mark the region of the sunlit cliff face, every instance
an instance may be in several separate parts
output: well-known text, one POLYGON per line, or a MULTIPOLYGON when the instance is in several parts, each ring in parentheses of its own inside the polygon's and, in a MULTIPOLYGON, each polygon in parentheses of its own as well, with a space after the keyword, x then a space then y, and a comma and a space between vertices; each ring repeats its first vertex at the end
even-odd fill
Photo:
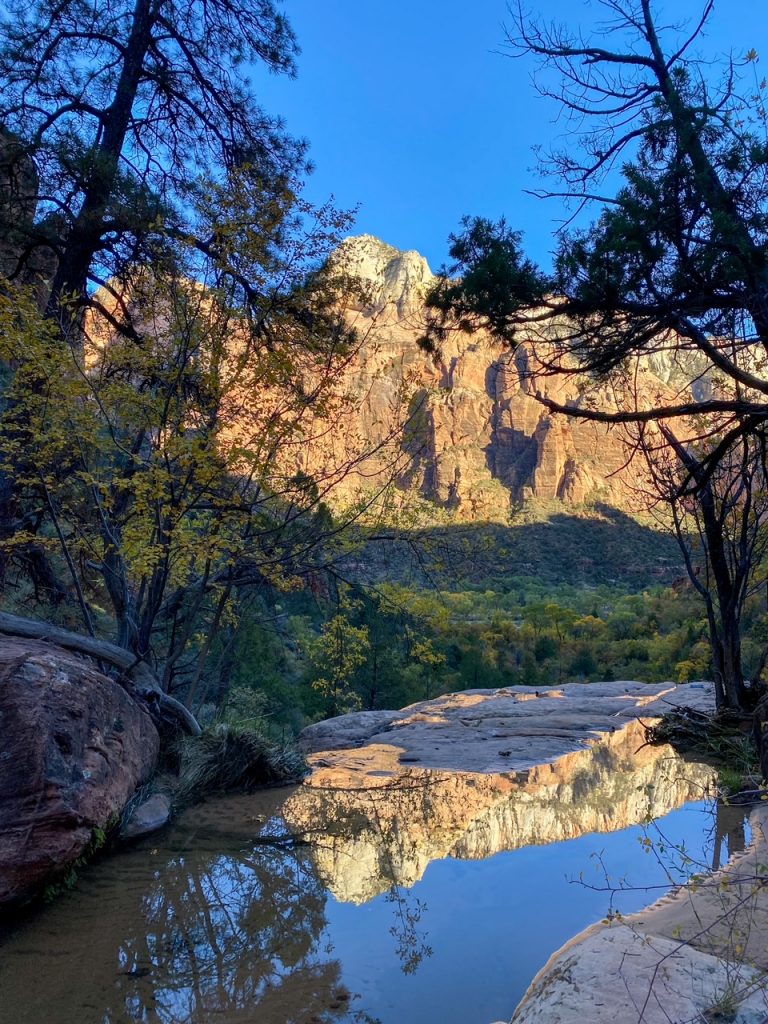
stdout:
MULTIPOLYGON (((596 499, 630 511, 638 508, 637 468, 627 472, 627 432, 599 423, 553 415, 537 398, 543 397, 564 405, 588 405, 608 411, 639 405, 653 407, 687 391, 686 368, 669 363, 662 353, 638 366, 628 385, 598 383, 578 374, 552 373, 552 363, 561 363, 562 340, 574 329, 566 320, 557 318, 520 332, 515 352, 484 330, 448 332, 437 354, 428 354, 418 345, 426 326, 426 295, 436 280, 424 258, 414 251, 402 252, 366 234, 344 240, 332 258, 332 265, 350 280, 349 293, 344 296, 348 321, 357 331, 361 343, 346 371, 344 387, 353 400, 348 425, 351 435, 368 437, 372 449, 363 471, 339 482, 337 501, 361 486, 370 490, 388 481, 393 428, 409 463, 396 476, 393 501, 407 502, 410 495, 424 498, 462 520, 506 521, 511 504, 533 498, 573 505, 596 499)), ((317 450, 304 467, 308 473, 322 466, 322 452, 317 450)))
MULTIPOLYGON (((449 856, 465 859, 483 859, 497 852, 573 838, 589 832, 611 832, 660 816, 692 799, 701 799, 715 780, 710 767, 685 761, 668 746, 646 747, 644 726, 634 721, 614 734, 609 734, 589 748, 564 755, 552 763, 507 773, 450 772, 409 766, 392 778, 392 751, 381 745, 381 785, 363 789, 345 788, 338 772, 316 771, 311 783, 289 797, 281 812, 291 830, 310 836, 320 826, 325 834, 312 848, 312 857, 321 878, 337 899, 361 904, 396 885, 409 886, 421 878, 431 861, 449 856)), ((377 771, 368 763, 367 782, 375 781, 377 771)))
MULTIPOLYGON (((426 295, 436 279, 418 252, 402 252, 368 235, 346 239, 329 260, 329 284, 356 339, 333 360, 322 360, 293 342, 281 353, 251 349, 234 315, 221 316, 200 287, 188 284, 185 305, 169 294, 143 296, 142 327, 157 343, 147 350, 162 370, 163 338, 199 334, 206 344, 193 357, 221 391, 219 441, 225 451, 266 450, 260 440, 280 423, 283 429, 266 454, 285 468, 286 477, 299 471, 320 482, 337 508, 388 488, 390 502, 395 509, 422 498, 462 521, 507 521, 511 505, 531 498, 573 505, 596 499, 633 512, 640 502, 637 465, 627 469, 627 435, 625 429, 550 413, 539 397, 565 405, 588 405, 605 410, 663 404, 688 392, 687 378, 704 388, 700 368, 677 365, 662 351, 642 363, 628 384, 594 382, 578 374, 551 373, 570 324, 557 318, 521 334, 514 351, 485 331, 449 331, 437 354, 428 354, 418 344, 426 329, 426 295)), ((94 373, 119 361, 114 332, 97 316, 86 314, 87 362, 94 373)), ((107 312, 114 311, 116 296, 105 291, 96 297, 107 312)), ((140 290, 152 281, 141 271, 134 282, 140 290)))

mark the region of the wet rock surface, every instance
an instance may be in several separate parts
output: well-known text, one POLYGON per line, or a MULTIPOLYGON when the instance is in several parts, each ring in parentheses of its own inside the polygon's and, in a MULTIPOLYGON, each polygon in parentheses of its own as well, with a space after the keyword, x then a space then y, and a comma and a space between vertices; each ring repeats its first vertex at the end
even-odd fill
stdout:
POLYGON ((158 734, 148 714, 139 708, 115 681, 101 674, 93 664, 63 650, 44 643, 4 639, 0 641, 0 905, 23 902, 60 877, 95 841, 94 831, 111 826, 139 785, 147 780, 155 765, 159 748, 158 734))
POLYGON ((127 820, 120 829, 120 838, 127 841, 133 840, 155 832, 167 825, 171 816, 171 801, 165 793, 156 793, 133 808, 127 820))

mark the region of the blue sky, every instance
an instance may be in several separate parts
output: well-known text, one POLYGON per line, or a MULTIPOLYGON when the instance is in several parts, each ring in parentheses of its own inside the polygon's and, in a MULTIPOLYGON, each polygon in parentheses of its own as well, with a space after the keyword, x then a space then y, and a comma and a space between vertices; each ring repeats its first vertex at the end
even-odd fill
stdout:
MULTIPOLYGON (((531 65, 502 55, 505 21, 509 21, 505 0, 289 0, 283 5, 303 48, 296 81, 257 75, 253 86, 266 110, 284 115, 291 133, 308 138, 316 169, 307 184, 307 196, 318 203, 333 194, 341 207, 360 206, 354 233, 371 233, 402 249, 419 249, 435 270, 447 257, 447 237, 464 214, 505 215, 511 225, 524 231, 526 251, 545 265, 563 209, 557 202, 537 200, 524 192, 536 185, 532 147, 561 135, 563 127, 555 123, 557 108, 536 96, 530 82, 531 65)), ((761 73, 768 74, 768 0, 719 0, 702 51, 711 57, 728 48, 741 53, 754 46, 763 56, 761 73)), ((566 23, 588 25, 599 9, 593 0, 537 0, 535 11, 566 23)), ((663 5, 676 22, 700 11, 703 0, 668 0, 663 5)))

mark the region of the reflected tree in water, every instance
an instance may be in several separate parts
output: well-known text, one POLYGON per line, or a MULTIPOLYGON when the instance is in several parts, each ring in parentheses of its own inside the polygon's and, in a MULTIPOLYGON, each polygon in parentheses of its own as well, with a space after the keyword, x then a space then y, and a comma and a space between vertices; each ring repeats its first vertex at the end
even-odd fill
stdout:
POLYGON ((318 1024, 342 1019, 349 1009, 349 995, 341 984, 341 970, 338 961, 325 961, 320 941, 325 925, 325 893, 308 862, 305 850, 258 849, 254 852, 203 857, 174 856, 158 874, 155 887, 143 897, 141 925, 125 937, 118 950, 119 973, 117 1006, 103 1017, 105 1024, 131 1019, 169 1024, 215 1019, 250 1022, 256 1009, 260 1021, 290 1024, 318 1024))

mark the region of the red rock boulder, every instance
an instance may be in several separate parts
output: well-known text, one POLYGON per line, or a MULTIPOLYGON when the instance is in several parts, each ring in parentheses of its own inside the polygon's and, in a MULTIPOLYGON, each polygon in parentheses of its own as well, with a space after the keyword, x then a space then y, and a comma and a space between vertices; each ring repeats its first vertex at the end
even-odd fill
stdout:
POLYGON ((95 829, 103 829, 113 823, 139 785, 147 780, 155 767, 159 749, 159 736, 147 712, 141 709, 120 685, 97 670, 94 664, 55 646, 35 641, 0 638, 0 905, 23 902, 62 876, 92 843, 95 829))

